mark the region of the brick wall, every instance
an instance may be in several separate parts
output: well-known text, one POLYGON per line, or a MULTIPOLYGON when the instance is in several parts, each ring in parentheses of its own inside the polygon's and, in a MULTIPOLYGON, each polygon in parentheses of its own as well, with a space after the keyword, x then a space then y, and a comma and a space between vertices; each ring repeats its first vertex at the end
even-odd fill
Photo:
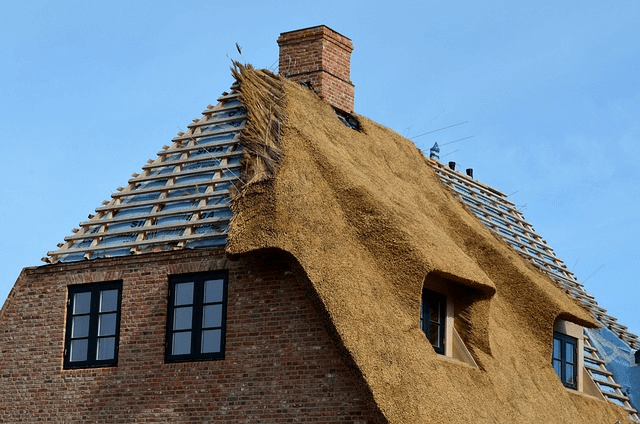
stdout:
POLYGON ((279 73, 294 81, 309 85, 322 98, 336 108, 348 112, 353 112, 354 104, 354 87, 350 80, 350 57, 353 47, 351 40, 325 26, 319 26, 300 30, 282 33, 278 39, 278 43, 280 47, 279 60, 279 73))
POLYGON ((184 251, 38 267, 24 270, 0 316, 0 422, 223 422, 227 423, 332 422, 370 423, 383 421, 361 379, 348 360, 342 358, 317 309, 310 283, 291 270, 289 259, 281 253, 262 253, 231 262, 220 252, 184 251), (226 352, 225 360, 178 363, 164 363, 168 274, 229 269, 226 352), (121 328, 118 366, 109 368, 62 370, 67 284, 123 280, 121 328))

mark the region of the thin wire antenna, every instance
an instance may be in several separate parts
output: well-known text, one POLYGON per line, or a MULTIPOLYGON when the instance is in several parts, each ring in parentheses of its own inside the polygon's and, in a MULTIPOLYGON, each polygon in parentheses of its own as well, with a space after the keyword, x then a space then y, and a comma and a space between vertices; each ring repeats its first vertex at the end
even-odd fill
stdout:
POLYGON ((417 135, 410 138, 410 139, 414 139, 422 136, 440 131, 446 129, 454 127, 460 125, 468 123, 470 121, 466 121, 462 122, 445 127, 444 127, 434 130, 417 135))
POLYGON ((445 157, 457 152, 461 150, 460 149, 456 149, 458 150, 453 151, 442 156, 443 157, 445 157))
POLYGON ((579 261, 580 257, 578 257, 575 262, 571 269, 571 272, 574 272, 574 270, 579 261))
POLYGON ((446 110, 446 108, 444 109, 434 116, 434 118, 433 118, 428 122, 431 123, 434 121, 443 114, 446 110))
POLYGON ((519 190, 517 190, 507 195, 507 197, 510 197, 519 192, 519 190))
POLYGON ((268 69, 273 72, 274 70, 275 72, 275 66, 279 61, 279 59, 276 59, 269 67, 268 69))
POLYGON ((601 269, 604 267, 604 264, 603 264, 598 268, 584 280, 582 282, 583 284, 599 271, 601 269))
POLYGON ((472 138, 474 137, 472 136, 469 136, 462 138, 445 143, 439 144, 442 146, 443 146, 457 142, 472 138))

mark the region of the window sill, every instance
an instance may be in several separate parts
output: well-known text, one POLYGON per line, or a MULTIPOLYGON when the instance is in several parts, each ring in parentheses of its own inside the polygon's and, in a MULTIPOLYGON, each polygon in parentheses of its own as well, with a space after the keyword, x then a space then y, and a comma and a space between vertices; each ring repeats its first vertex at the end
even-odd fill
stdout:
MULTIPOLYGON (((572 388, 564 387, 565 390, 571 394, 574 395, 582 396, 590 399, 594 399, 599 400, 604 402, 608 402, 602 395, 598 396, 588 393, 582 392, 572 388)), ((614 403, 614 405, 618 405, 616 404, 614 403)))
POLYGON ((440 360, 454 364, 463 366, 473 370, 478 370, 479 368, 475 365, 470 364, 462 360, 452 357, 447 356, 440 354, 436 354, 437 358, 440 360))

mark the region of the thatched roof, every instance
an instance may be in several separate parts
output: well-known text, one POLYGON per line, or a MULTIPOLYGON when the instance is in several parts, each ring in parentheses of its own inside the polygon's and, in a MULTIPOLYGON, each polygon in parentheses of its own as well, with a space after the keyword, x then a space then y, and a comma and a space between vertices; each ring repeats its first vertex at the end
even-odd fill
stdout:
POLYGON ((362 130, 356 131, 342 124, 332 109, 309 90, 266 72, 240 67, 237 76, 249 123, 241 135, 256 152, 263 142, 265 154, 245 154, 245 185, 232 203, 233 215, 227 246, 228 254, 236 255, 267 248, 283 249, 295 257, 318 296, 335 333, 367 383, 379 408, 391 423, 441 422, 446 423, 520 422, 571 423, 629 421, 625 411, 609 403, 565 389, 550 366, 553 325, 558 316, 590 328, 597 325, 590 315, 546 276, 489 231, 444 186, 423 154, 408 140, 380 125, 357 115, 362 130), (448 281, 465 311, 455 325, 478 365, 478 369, 436 355, 419 327, 418 314, 423 283, 429 274, 448 281))

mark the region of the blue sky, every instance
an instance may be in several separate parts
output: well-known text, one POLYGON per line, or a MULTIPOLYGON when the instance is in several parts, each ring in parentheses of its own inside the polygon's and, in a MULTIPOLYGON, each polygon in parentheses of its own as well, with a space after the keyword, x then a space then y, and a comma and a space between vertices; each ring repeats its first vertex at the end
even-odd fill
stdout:
POLYGON ((253 2, 232 3, 183 1, 25 1, 0 3, 0 122, 2 129, 0 228, 0 302, 4 300, 22 268, 42 265, 41 259, 120 186, 179 131, 231 85, 230 58, 277 70, 278 33, 323 23, 353 39, 352 80, 356 87, 355 111, 410 137, 465 121, 467 123, 413 139, 425 152, 436 140, 442 146, 441 159, 474 168, 476 178, 508 194, 543 237, 603 306, 636 334, 640 332, 640 314, 636 313, 640 290, 640 221, 638 217, 640 188, 640 0, 562 2, 458 1, 335 2, 253 2), (236 52, 235 43, 242 45, 242 57, 236 52))

